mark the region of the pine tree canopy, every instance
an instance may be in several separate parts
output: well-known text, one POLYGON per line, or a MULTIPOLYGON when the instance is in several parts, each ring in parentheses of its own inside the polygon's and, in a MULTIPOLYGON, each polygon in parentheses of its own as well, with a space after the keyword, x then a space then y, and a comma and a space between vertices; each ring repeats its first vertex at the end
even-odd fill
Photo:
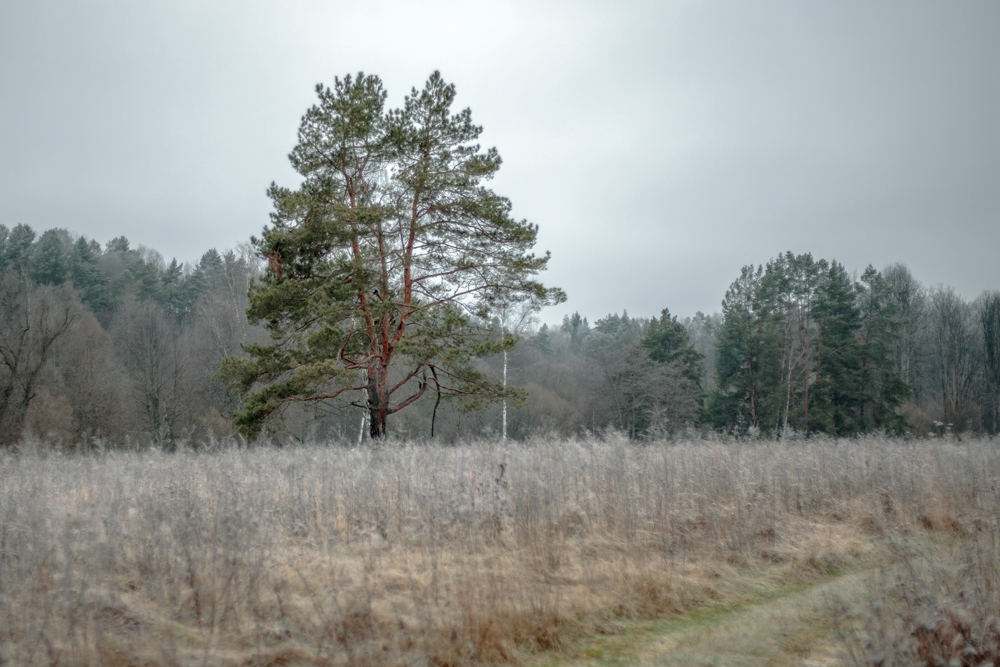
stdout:
POLYGON ((652 318, 641 343, 647 350, 651 359, 657 362, 667 364, 677 362, 683 367, 685 376, 697 383, 701 376, 701 366, 703 355, 695 350, 689 339, 687 331, 682 324, 678 322, 676 316, 671 316, 669 309, 663 308, 660 319, 652 318))
POLYGON ((879 272, 869 266, 859 281, 854 281, 841 264, 786 251, 763 267, 744 267, 741 277, 732 284, 723 302, 723 322, 719 331, 715 362, 720 390, 712 395, 710 415, 716 425, 780 433, 790 428, 805 433, 820 431, 843 437, 878 428, 899 432, 907 425, 898 408, 910 389, 897 372, 892 355, 903 322, 892 298, 891 286, 879 272))
POLYGON ((534 277, 546 267, 549 256, 532 254, 538 226, 512 218, 510 202, 483 185, 502 165, 497 149, 483 150, 476 142, 482 129, 472 123, 470 110, 451 111, 456 89, 435 72, 420 91, 413 89, 401 108, 385 111, 386 92, 379 77, 362 74, 336 79, 332 89, 317 85, 318 103, 304 114, 289 161, 304 180, 295 190, 272 184, 269 193, 274 207, 270 224, 253 244, 269 265, 265 278, 252 288, 249 318, 266 324, 274 343, 245 347, 246 357, 225 359, 222 372, 245 402, 235 421, 245 435, 257 435, 266 421, 294 401, 327 401, 340 396, 363 396, 353 403, 369 411, 372 437, 383 437, 387 416, 418 400, 429 389, 435 393, 463 397, 471 405, 502 396, 504 390, 474 369, 473 360, 513 344, 510 336, 498 336, 488 323, 497 303, 519 303, 536 308, 565 299, 561 290, 544 286, 534 277))

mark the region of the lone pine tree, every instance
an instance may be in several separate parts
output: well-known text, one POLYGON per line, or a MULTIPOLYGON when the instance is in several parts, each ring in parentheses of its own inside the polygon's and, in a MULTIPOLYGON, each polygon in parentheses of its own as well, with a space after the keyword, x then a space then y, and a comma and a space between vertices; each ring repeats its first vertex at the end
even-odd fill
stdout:
POLYGON ((236 425, 248 438, 258 434, 266 421, 294 402, 324 402, 343 396, 369 412, 371 437, 384 437, 387 417, 419 400, 427 392, 461 397, 470 405, 501 398, 510 392, 475 369, 474 358, 506 350, 515 342, 488 325, 496 304, 520 303, 534 308, 564 300, 562 290, 545 287, 534 277, 546 267, 549 256, 532 254, 538 226, 511 218, 511 203, 482 184, 497 173, 502 161, 496 149, 483 150, 475 142, 482 130, 472 122, 470 109, 452 113, 455 89, 435 71, 421 91, 413 89, 399 109, 385 111, 386 93, 379 77, 362 74, 336 79, 332 89, 317 85, 318 103, 304 114, 290 161, 304 181, 294 190, 273 184, 268 191, 274 207, 270 224, 252 244, 269 265, 265 275, 250 291, 249 319, 265 323, 274 341, 268 345, 245 345, 245 356, 225 358, 221 372, 245 402, 235 416, 236 425))

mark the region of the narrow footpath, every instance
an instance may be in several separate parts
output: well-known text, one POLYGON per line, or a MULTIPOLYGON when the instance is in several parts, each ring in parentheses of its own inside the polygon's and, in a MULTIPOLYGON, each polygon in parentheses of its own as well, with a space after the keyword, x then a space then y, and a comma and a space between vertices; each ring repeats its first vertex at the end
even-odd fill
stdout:
POLYGON ((873 572, 869 570, 843 575, 809 587, 790 587, 759 601, 732 607, 708 607, 670 620, 624 625, 620 633, 589 639, 579 646, 578 658, 558 659, 545 663, 549 665, 591 665, 595 667, 634 665, 693 667, 725 667, 788 666, 818 667, 847 664, 847 654, 834 633, 836 617, 845 613, 857 617, 863 614, 867 591, 873 572))

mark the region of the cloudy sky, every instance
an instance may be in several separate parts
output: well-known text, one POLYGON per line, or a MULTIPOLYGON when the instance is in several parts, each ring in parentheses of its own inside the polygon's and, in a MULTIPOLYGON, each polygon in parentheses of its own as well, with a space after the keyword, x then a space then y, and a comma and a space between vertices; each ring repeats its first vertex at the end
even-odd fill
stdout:
POLYGON ((950 284, 968 299, 1000 283, 1000 2, 978 2, 771 2, 411 2, 93 1, 0 0, 0 225, 29 224, 38 231, 58 226, 103 242, 120 235, 183 261, 195 261, 208 247, 231 248, 259 232, 268 220, 268 183, 296 184, 287 160, 302 112, 314 101, 314 85, 357 70, 382 76, 394 106, 436 68, 458 87, 458 100, 484 128, 483 144, 497 146, 505 162, 494 188, 512 199, 516 214, 540 225, 540 249, 553 252, 546 281, 568 291, 569 302, 542 315, 551 322, 576 309, 593 320, 614 311, 647 317, 666 307, 681 315, 717 311, 726 288, 745 264, 763 263, 784 249, 842 261, 850 271, 902 261, 926 284, 950 284))

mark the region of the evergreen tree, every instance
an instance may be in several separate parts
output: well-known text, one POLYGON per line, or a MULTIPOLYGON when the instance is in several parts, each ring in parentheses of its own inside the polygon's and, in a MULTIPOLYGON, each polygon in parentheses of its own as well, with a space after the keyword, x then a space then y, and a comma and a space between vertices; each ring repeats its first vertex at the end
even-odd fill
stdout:
POLYGON ((60 285, 70 278, 72 240, 68 232, 63 229, 51 229, 44 232, 32 249, 30 258, 29 275, 36 284, 53 285, 60 285))
POLYGON ((552 354, 552 335, 547 324, 543 324, 536 333, 536 334, 529 339, 532 345, 545 356, 552 354))
POLYGON ((751 428, 766 431, 775 424, 777 416, 775 388, 780 385, 780 361, 777 354, 776 333, 773 320, 762 298, 761 285, 763 278, 763 267, 744 266, 740 276, 728 289, 722 304, 723 321, 720 328, 716 362, 719 389, 711 396, 710 413, 712 421, 718 426, 744 431, 751 428))
POLYGON ((107 242, 106 247, 106 252, 111 253, 116 253, 124 255, 130 252, 130 241, 124 236, 119 236, 107 242))
POLYGON ((683 369, 684 375, 697 384, 701 381, 703 355, 696 350, 690 341, 687 330, 675 317, 670 315, 669 309, 664 308, 659 319, 654 317, 650 321, 641 342, 653 361, 663 364, 678 363, 683 369))
POLYGON ((620 350, 629 345, 638 343, 641 336, 641 323, 629 317, 627 311, 623 311, 623 315, 611 314, 596 321, 587 339, 585 348, 587 356, 595 357, 613 350, 620 350))
POLYGON ((5 269, 9 271, 21 272, 23 274, 27 273, 30 262, 32 247, 36 237, 34 230, 29 226, 22 224, 18 224, 11 231, 6 240, 2 262, 5 269))
POLYGON ((159 303, 161 298, 161 290, 162 286, 160 273, 155 265, 140 258, 129 263, 123 275, 123 287, 134 295, 141 301, 159 303))
POLYGON ((590 327, 586 317, 581 317, 579 312, 574 312, 572 316, 565 316, 561 325, 561 331, 569 336, 571 349, 576 352, 581 351, 590 333, 590 327))
POLYGON ((190 296, 190 291, 184 277, 182 268, 174 257, 161 276, 161 284, 159 301, 165 312, 169 314, 175 322, 180 322, 192 311, 193 300, 190 296))
POLYGON ((230 301, 241 300, 246 294, 252 281, 253 271, 246 257, 229 250, 223 256, 223 273, 220 289, 230 301))
POLYGON ((101 264, 105 271, 108 279, 107 302, 115 310, 127 299, 138 295, 139 290, 136 286, 135 275, 131 265, 142 260, 138 252, 131 248, 129 240, 124 236, 119 236, 106 243, 101 264))
POLYGON ((79 291, 82 301, 93 310, 97 311, 107 306, 105 295, 106 280, 99 267, 98 260, 100 249, 99 244, 87 241, 84 237, 80 237, 72 246, 69 263, 69 277, 75 288, 79 291))
POLYGON ((645 347, 636 342, 602 351, 595 365, 599 373, 591 393, 588 411, 595 422, 593 427, 613 426, 633 439, 641 437, 663 437, 682 425, 692 423, 697 417, 700 401, 697 383, 686 376, 681 362, 661 363, 653 361, 645 347))
POLYGON ((514 343, 510 336, 497 339, 486 325, 498 303, 537 306, 564 299, 561 291, 546 288, 533 277, 547 265, 548 256, 531 255, 538 227, 510 217, 511 203, 482 184, 495 175, 502 161, 494 148, 484 152, 476 142, 482 129, 472 124, 470 110, 452 113, 455 90, 435 72, 421 91, 413 90, 399 110, 384 112, 386 94, 378 77, 361 75, 336 80, 332 90, 318 85, 319 103, 305 113, 290 160, 304 181, 296 190, 271 185, 272 225, 254 242, 260 257, 270 263, 266 276, 252 288, 249 318, 267 323, 275 344, 246 346, 247 358, 226 358, 222 372, 246 401, 235 419, 244 434, 255 436, 269 417, 293 402, 321 403, 358 392, 365 397, 353 403, 369 411, 371 437, 383 438, 388 416, 416 402, 432 384, 434 393, 462 397, 470 406, 506 395, 501 384, 490 381, 472 365, 476 357, 497 353, 514 343))
POLYGON ((818 328, 817 359, 815 369, 815 389, 807 428, 841 436, 855 435, 864 429, 860 416, 862 377, 862 356, 857 335, 860 325, 852 281, 842 265, 834 261, 822 277, 817 295, 815 311, 818 328))
POLYGON ((723 304, 723 319, 715 358, 720 387, 712 396, 711 412, 715 424, 728 427, 754 425, 766 432, 780 433, 791 427, 806 433, 819 431, 843 436, 881 427, 897 431, 906 425, 898 410, 909 389, 897 372, 893 353, 901 323, 893 300, 891 286, 871 266, 856 286, 841 265, 787 252, 771 260, 764 270, 747 267, 730 289, 723 304))
POLYGON ((859 308, 860 324, 859 337, 861 362, 860 389, 860 421, 862 430, 867 431, 883 428, 898 432, 906 428, 905 418, 896 412, 902 402, 910 393, 909 387, 901 378, 896 370, 893 352, 903 324, 892 296, 890 286, 879 272, 869 265, 857 286, 857 300, 859 308))
POLYGON ((213 290, 224 289, 226 285, 226 268, 222 256, 214 248, 204 253, 195 269, 195 273, 198 274, 204 278, 204 286, 206 290, 213 290))
POLYGON ((780 413, 774 426, 776 431, 794 427, 808 432, 809 381, 811 365, 815 355, 815 342, 813 314, 813 304, 821 276, 828 266, 824 260, 814 261, 811 254, 796 255, 787 252, 767 263, 761 285, 761 298, 762 308, 772 321, 776 335, 775 341, 780 367, 780 386, 775 388, 775 396, 781 399, 780 413))
POLYGON ((0 272, 6 271, 7 267, 7 251, 6 249, 8 240, 11 233, 11 230, 4 225, 0 224, 0 272))

